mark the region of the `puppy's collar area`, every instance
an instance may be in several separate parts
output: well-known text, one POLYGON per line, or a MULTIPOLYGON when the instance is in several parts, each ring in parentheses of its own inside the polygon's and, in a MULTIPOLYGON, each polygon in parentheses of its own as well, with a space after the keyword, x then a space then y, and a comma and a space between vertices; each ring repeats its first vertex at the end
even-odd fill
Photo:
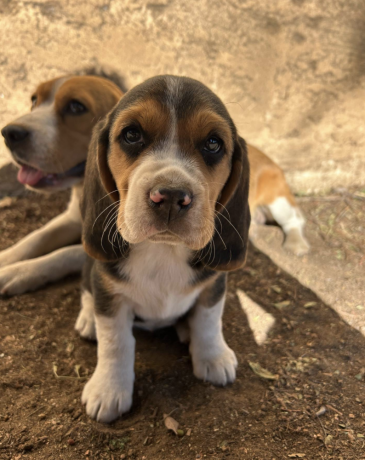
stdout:
POLYGON ((18 172, 17 178, 20 183, 36 188, 46 187, 53 186, 59 186, 64 180, 72 178, 82 178, 84 174, 86 162, 85 161, 80 163, 66 171, 62 173, 48 173, 24 164, 20 164, 20 168, 18 172))

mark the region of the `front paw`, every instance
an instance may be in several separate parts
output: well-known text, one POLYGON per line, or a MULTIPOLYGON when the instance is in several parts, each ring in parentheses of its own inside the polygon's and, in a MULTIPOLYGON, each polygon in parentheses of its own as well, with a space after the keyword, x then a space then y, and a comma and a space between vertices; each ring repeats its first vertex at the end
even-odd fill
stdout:
POLYGON ((75 326, 76 331, 78 331, 81 337, 87 339, 92 340, 96 340, 95 314, 93 308, 93 301, 92 297, 90 293, 88 293, 90 297, 91 301, 87 302, 83 301, 82 304, 82 308, 78 316, 75 326))
POLYGON ((17 295, 37 289, 42 283, 41 275, 38 279, 35 278, 35 274, 34 270, 29 269, 27 261, 10 265, 0 269, 0 294, 10 296, 17 295))
POLYGON ((298 256, 302 256, 308 253, 310 249, 309 243, 306 240, 302 235, 297 229, 291 229, 287 234, 283 246, 285 250, 298 256))
POLYGON ((209 349, 205 346, 200 345, 200 347, 196 346, 191 348, 194 374, 197 378, 207 381, 215 385, 219 385, 223 386, 234 381, 236 376, 237 360, 234 352, 230 349, 226 343, 224 343, 218 346, 214 345, 209 349))
POLYGON ((96 370, 92 377, 85 386, 82 395, 82 403, 86 405, 86 411, 89 416, 97 420, 98 422, 109 423, 121 416, 125 412, 129 411, 132 405, 133 387, 133 380, 126 383, 124 378, 120 375, 96 370))

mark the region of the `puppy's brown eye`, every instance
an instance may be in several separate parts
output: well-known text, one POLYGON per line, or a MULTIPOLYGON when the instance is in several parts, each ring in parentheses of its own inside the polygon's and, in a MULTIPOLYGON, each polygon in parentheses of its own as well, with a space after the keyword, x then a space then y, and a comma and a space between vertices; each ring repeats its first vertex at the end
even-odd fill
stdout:
POLYGON ((65 108, 66 113, 67 113, 74 115, 78 115, 87 112, 87 108, 80 102, 76 100, 71 100, 67 105, 65 108))
POLYGON ((142 141, 142 135, 139 129, 134 127, 132 128, 126 128, 123 133, 125 141, 130 144, 134 144, 142 141))
POLYGON ((34 94, 31 98, 32 109, 36 104, 37 100, 37 96, 35 95, 34 94))
POLYGON ((208 138, 205 144, 204 149, 206 152, 213 153, 217 153, 221 150, 222 144, 222 142, 218 137, 212 136, 208 138))

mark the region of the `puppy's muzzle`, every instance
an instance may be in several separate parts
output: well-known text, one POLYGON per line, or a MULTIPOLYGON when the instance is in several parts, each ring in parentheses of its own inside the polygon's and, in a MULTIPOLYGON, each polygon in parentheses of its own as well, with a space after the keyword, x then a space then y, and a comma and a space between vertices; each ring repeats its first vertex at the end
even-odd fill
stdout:
POLYGON ((27 140, 30 135, 30 131, 21 126, 15 125, 6 125, 1 131, 2 136, 4 137, 6 145, 11 149, 19 146, 26 140, 27 140))
POLYGON ((193 199, 192 193, 189 190, 158 187, 150 192, 148 200, 149 205, 153 210, 156 216, 160 221, 167 225, 171 222, 183 217, 184 217, 191 207, 193 199))

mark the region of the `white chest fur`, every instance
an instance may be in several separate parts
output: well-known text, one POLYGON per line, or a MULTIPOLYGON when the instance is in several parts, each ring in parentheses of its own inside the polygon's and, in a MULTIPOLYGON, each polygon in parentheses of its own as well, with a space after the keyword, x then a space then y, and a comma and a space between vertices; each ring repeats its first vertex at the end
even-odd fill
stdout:
POLYGON ((114 286, 116 290, 131 301, 135 314, 151 323, 144 326, 148 328, 171 324, 173 320, 181 316, 190 308, 201 291, 201 287, 192 289, 190 285, 194 272, 187 262, 191 251, 180 245, 175 246, 159 243, 143 242, 132 247, 127 262, 121 266, 122 273, 129 278, 128 283, 119 283, 114 286))

